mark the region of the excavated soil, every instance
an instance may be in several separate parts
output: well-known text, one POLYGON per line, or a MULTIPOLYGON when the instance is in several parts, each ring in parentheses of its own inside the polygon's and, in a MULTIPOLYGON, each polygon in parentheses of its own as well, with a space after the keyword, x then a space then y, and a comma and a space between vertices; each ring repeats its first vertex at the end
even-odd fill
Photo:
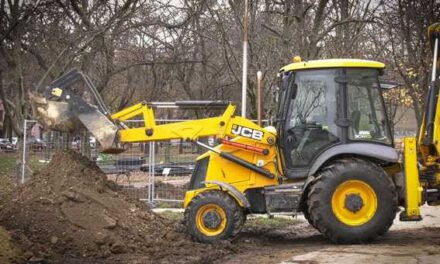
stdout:
POLYGON ((1 205, 0 224, 9 231, 14 242, 22 251, 21 258, 13 260, 19 262, 88 263, 97 263, 101 261, 107 263, 141 263, 208 263, 231 252, 229 243, 210 245, 194 243, 182 230, 182 226, 155 214, 143 204, 130 199, 121 193, 115 184, 107 180, 105 174, 93 163, 73 151, 55 154, 50 163, 27 183, 17 188, 1 205))
POLYGON ((226 241, 212 245, 191 242, 182 225, 176 221, 166 219, 154 213, 143 204, 124 195, 113 182, 108 181, 100 169, 87 159, 73 152, 63 152, 55 155, 49 165, 37 174, 26 184, 18 187, 7 197, 0 201, 0 225, 6 229, 0 228, 0 263, 182 263, 293 263, 438 263, 440 248, 440 208, 430 207, 423 208, 425 220, 421 223, 404 223, 396 221, 390 232, 370 244, 356 245, 335 245, 330 243, 302 219, 277 221, 265 219, 250 219, 237 239, 231 242, 226 241))

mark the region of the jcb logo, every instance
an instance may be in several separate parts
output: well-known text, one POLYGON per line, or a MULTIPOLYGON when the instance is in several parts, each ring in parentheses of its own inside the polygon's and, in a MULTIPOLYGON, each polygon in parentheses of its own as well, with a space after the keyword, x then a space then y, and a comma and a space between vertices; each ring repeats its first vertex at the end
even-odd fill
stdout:
POLYGON ((250 128, 237 125, 233 125, 232 130, 231 132, 236 135, 242 136, 244 137, 251 138, 256 140, 260 140, 263 139, 264 132, 256 130, 250 128))

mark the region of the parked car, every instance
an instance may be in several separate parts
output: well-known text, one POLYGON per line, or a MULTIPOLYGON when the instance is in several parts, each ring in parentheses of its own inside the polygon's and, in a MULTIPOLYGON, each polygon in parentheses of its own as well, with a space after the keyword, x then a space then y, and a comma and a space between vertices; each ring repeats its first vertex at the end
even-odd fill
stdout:
POLYGON ((18 137, 12 137, 12 139, 11 143, 13 144, 14 148, 17 148, 18 141, 18 137))
MULTIPOLYGON (((81 147, 82 142, 82 138, 80 137, 76 137, 72 140, 71 144, 71 148, 74 149, 79 150, 81 147)), ((96 138, 94 137, 89 137, 89 144, 90 148, 96 148, 96 138)))
POLYGON ((33 138, 28 141, 29 150, 38 151, 44 151, 42 150, 46 149, 47 145, 44 141, 39 138, 33 138))
POLYGON ((0 138, 0 151, 9 152, 11 152, 15 150, 14 146, 8 139, 0 138))
POLYGON ((96 138, 91 136, 89 139, 89 143, 91 148, 96 148, 96 138))

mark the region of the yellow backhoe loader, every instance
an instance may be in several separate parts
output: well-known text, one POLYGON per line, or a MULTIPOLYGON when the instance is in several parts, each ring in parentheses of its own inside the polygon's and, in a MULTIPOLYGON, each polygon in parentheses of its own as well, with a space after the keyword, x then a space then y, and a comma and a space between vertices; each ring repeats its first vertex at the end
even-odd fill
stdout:
MULTIPOLYGON (((439 87, 438 54, 440 25, 436 24, 429 28, 429 36, 434 50, 433 79, 418 143, 415 138, 405 138, 404 143, 404 161, 399 163, 399 156, 395 149, 385 109, 379 77, 383 74, 385 65, 374 61, 346 59, 303 61, 297 56, 292 63, 280 69, 279 78, 278 110, 274 119, 276 127, 261 127, 248 119, 235 115, 235 105, 228 104, 223 114, 218 117, 160 125, 155 122, 153 110, 164 104, 143 102, 111 115, 88 77, 79 71, 71 71, 52 83, 48 88, 44 97, 34 95, 32 101, 39 120, 50 129, 68 131, 82 124, 97 138, 103 151, 114 153, 121 152, 120 143, 183 139, 195 142, 208 150, 198 158, 184 201, 185 221, 188 231, 196 241, 212 242, 233 237, 239 233, 248 214, 303 213, 308 221, 326 237, 335 243, 359 243, 368 242, 385 233, 392 224, 399 206, 405 207, 400 220, 421 220, 419 206, 426 201, 430 204, 437 204, 440 199, 439 145, 440 131, 440 105, 437 101, 439 87), (79 80, 83 80, 96 102, 92 105, 68 89, 79 80), (144 122, 144 127, 129 128, 124 121, 142 115, 144 122), (199 138, 213 135, 220 139, 219 145, 211 147, 199 142, 199 138), (395 181, 402 176, 404 184, 399 186, 395 181)), ((175 107, 197 106, 212 107, 223 107, 223 102, 168 102, 175 107)))

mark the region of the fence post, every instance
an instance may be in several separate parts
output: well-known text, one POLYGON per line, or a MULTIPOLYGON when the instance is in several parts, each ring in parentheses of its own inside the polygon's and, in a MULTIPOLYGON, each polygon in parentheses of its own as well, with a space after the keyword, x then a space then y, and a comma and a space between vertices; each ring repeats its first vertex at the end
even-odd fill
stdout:
POLYGON ((151 163, 152 153, 151 155, 152 150, 151 146, 151 142, 149 143, 148 164, 148 191, 147 202, 150 203, 151 203, 152 199, 151 190, 152 186, 151 188, 151 163))
POLYGON ((28 120, 24 119, 23 130, 23 141, 22 158, 22 163, 21 180, 21 184, 23 184, 25 180, 26 161, 26 151, 27 127, 27 121, 28 120))
POLYGON ((152 171, 152 198, 151 202, 153 203, 155 195, 155 142, 153 142, 155 141, 151 142, 152 154, 152 165, 151 163, 152 171))
POLYGON ((149 167, 148 178, 148 201, 151 205, 153 203, 154 199, 154 195, 155 175, 155 164, 154 166, 155 160, 155 143, 153 142, 149 142, 149 164, 148 169, 149 167))

